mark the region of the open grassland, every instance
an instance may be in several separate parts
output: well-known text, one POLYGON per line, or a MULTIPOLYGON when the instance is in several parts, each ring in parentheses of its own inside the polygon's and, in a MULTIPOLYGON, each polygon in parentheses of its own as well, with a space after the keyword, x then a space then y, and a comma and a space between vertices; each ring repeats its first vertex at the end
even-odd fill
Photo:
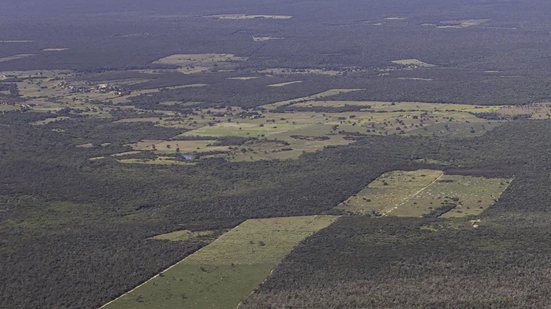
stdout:
MULTIPOLYGON (((220 122, 214 125, 202 127, 182 134, 182 136, 193 137, 211 137, 215 138, 232 137, 251 138, 255 139, 234 148, 227 158, 234 161, 280 160, 295 159, 305 152, 314 152, 329 146, 343 145, 354 142, 343 135, 340 135, 333 131, 333 124, 326 122, 330 119, 318 113, 298 113, 270 113, 261 118, 240 120, 231 122, 220 122)), ((332 121, 338 121, 335 116, 332 121)))
POLYGON ((233 69, 234 63, 247 60, 245 57, 239 57, 232 54, 221 54, 210 53, 206 54, 177 54, 165 57, 153 62, 155 64, 178 66, 177 72, 188 75, 202 73, 220 69, 227 70, 233 69))
POLYGON ((489 116, 500 119, 515 119, 519 118, 534 119, 551 119, 551 103, 545 102, 543 103, 537 103, 524 105, 514 106, 505 106, 489 113, 489 116))
POLYGON ((256 42, 264 42, 274 40, 278 40, 285 39, 281 37, 263 36, 253 36, 253 41, 256 42))
MULTIPOLYGON (((193 83, 154 88, 135 89, 129 90, 132 86, 149 81, 148 79, 131 77, 114 80, 99 81, 95 80, 92 82, 84 80, 74 72, 49 70, 51 71, 27 71, 5 72, 2 74, 16 79, 15 83, 19 96, 26 101, 15 105, 17 109, 38 112, 47 112, 58 113, 63 112, 65 116, 68 110, 71 114, 95 117, 110 118, 115 111, 129 110, 139 113, 145 111, 128 104, 132 99, 144 95, 151 95, 166 91, 200 88, 209 85, 202 83, 193 83)), ((156 112, 157 114, 174 115, 171 111, 162 110, 156 112)), ((124 122, 133 120, 121 120, 124 122)))
POLYGON ((162 154, 191 153, 211 152, 213 151, 217 152, 221 151, 224 152, 229 150, 227 146, 214 146, 215 140, 176 140, 172 141, 160 140, 144 140, 130 146, 136 150, 147 150, 162 154))
POLYGON ((408 67, 413 67, 428 68, 435 67, 435 65, 427 63, 417 59, 402 59, 398 60, 393 60, 392 63, 408 67))
POLYGON ((495 113, 504 108, 500 106, 481 106, 465 104, 447 104, 412 102, 350 101, 308 101, 289 105, 288 107, 296 107, 306 110, 320 108, 329 108, 337 110, 351 108, 357 108, 359 112, 344 112, 338 113, 338 121, 330 121, 329 124, 338 126, 338 131, 363 134, 376 135, 402 134, 432 136, 465 137, 481 135, 501 124, 499 121, 479 118, 476 114, 495 113))
POLYGON ((298 103, 307 101, 311 101, 342 94, 363 90, 364 89, 331 89, 326 91, 308 96, 300 98, 282 101, 269 104, 262 106, 268 110, 273 109, 280 107, 289 106, 298 103))
MULTIPOLYGON (((157 165, 163 165, 168 166, 172 165, 181 166, 188 166, 196 164, 194 163, 176 159, 175 157, 165 156, 159 156, 153 159, 132 158, 122 159, 116 160, 120 163, 125 164, 134 164, 157 165)), ((90 158, 90 160, 97 159, 99 158, 90 158)))
POLYGON ((269 136, 302 128, 306 125, 302 124, 282 123, 267 125, 262 125, 262 121, 257 121, 253 122, 243 122, 219 123, 213 126, 207 126, 185 133, 186 136, 199 136, 220 137, 227 136, 250 137, 258 137, 269 136))
POLYGON ((467 28, 481 25, 490 21, 489 19, 464 19, 466 20, 445 21, 441 22, 441 25, 437 25, 437 28, 442 29, 456 29, 467 28))
POLYGON ((0 112, 3 112, 16 111, 20 109, 19 106, 8 104, 0 104, 0 112))
POLYGON ((43 49, 42 51, 47 52, 60 52, 68 50, 68 48, 45 48, 47 49, 43 49))
POLYGON ((272 84, 268 85, 268 87, 282 87, 295 84, 302 83, 302 81, 290 81, 292 82, 288 82, 272 84))
MULTIPOLYGON (((437 103, 331 100, 331 97, 359 91, 363 89, 332 89, 306 96, 263 105, 258 108, 246 108, 231 106, 206 108, 200 107, 209 103, 177 101, 163 96, 173 90, 180 96, 187 92, 194 93, 209 85, 197 80, 156 87, 150 84, 158 73, 133 71, 124 73, 115 72, 116 78, 103 79, 101 74, 95 75, 92 82, 72 71, 21 71, 17 72, 2 72, 2 76, 13 78, 19 94, 25 103, 13 103, 0 108, 4 111, 19 110, 52 113, 52 117, 35 121, 36 125, 45 125, 82 116, 105 118, 114 118, 114 123, 151 123, 159 127, 181 129, 181 133, 155 141, 128 142, 133 151, 151 151, 162 158, 136 156, 120 158, 120 163, 157 164, 184 164, 177 158, 171 158, 166 155, 201 154, 194 159, 218 157, 233 161, 286 160, 299 158, 304 153, 319 151, 327 147, 350 144, 359 137, 370 135, 406 135, 451 138, 469 138, 480 136, 509 121, 520 119, 551 119, 551 105, 543 103, 512 107, 437 103), (241 138, 240 142, 220 144, 221 139, 241 138), (155 105, 142 105, 136 104, 143 98, 155 105), (209 141, 177 141, 197 138, 209 141), (140 84, 149 85, 141 89, 140 84), (156 102, 156 96, 162 97, 156 102)), ((179 54, 163 58, 157 63, 197 66, 236 62, 246 59, 232 54, 179 54)), ((271 73, 278 74, 294 73, 309 74, 309 69, 296 70, 272 69, 271 73)), ((274 88, 298 84, 298 80, 267 85, 274 88)), ((249 80, 257 77, 244 75, 225 79, 249 80)))
POLYGON ((18 60, 30 57, 35 56, 35 54, 16 54, 18 55, 9 56, 0 58, 0 63, 11 61, 18 60))
POLYGON ((445 175, 422 192, 414 196, 391 214, 401 216, 415 215, 421 212, 426 212, 427 205, 431 211, 445 206, 450 209, 446 211, 440 216, 445 218, 471 216, 475 216, 480 214, 486 209, 492 206, 500 197, 502 193, 511 183, 511 179, 475 177, 456 175, 445 175))
POLYGON ((316 68, 298 69, 290 68, 268 68, 270 69, 265 69, 258 71, 258 73, 270 76, 275 75, 273 76, 282 75, 311 75, 328 76, 333 77, 338 76, 344 74, 344 71, 334 70, 330 69, 316 68))
POLYGON ((254 76, 239 76, 237 77, 230 77, 227 79, 232 80, 237 80, 244 81, 257 79, 260 77, 254 76))
POLYGON ((293 106, 306 107, 334 107, 336 108, 348 106, 352 106, 365 107, 366 110, 381 111, 415 111, 438 112, 467 112, 478 113, 498 111, 504 107, 498 106, 486 106, 467 104, 426 103, 424 102, 395 102, 373 101, 319 101, 313 100, 311 101, 295 103, 293 106))
POLYGON ((155 64, 178 65, 210 64, 223 62, 242 61, 247 59, 245 58, 236 56, 232 54, 218 54, 210 53, 208 54, 177 54, 165 57, 158 60, 154 62, 155 64))
POLYGON ((369 184, 367 188, 352 196, 344 202, 337 206, 337 209, 341 209, 354 214, 368 214, 379 216, 419 217, 424 216, 443 217, 448 218, 480 215, 486 209, 492 206, 498 199, 510 183, 511 179, 477 177, 456 175, 444 175, 443 171, 429 170, 419 170, 415 171, 395 171, 384 174, 369 184))
POLYGON ((102 307, 111 309, 126 308, 136 309, 143 308, 234 308, 268 277, 273 268, 301 241, 334 222, 338 218, 333 216, 307 216, 305 217, 295 217, 248 220, 223 235, 212 243, 139 286, 128 293, 102 307))
POLYGON ((213 15, 207 16, 205 17, 212 18, 222 20, 249 20, 262 19, 283 20, 287 20, 292 18, 292 16, 284 15, 257 15, 235 14, 222 14, 220 15, 213 15))
MULTIPOLYGON (((131 146, 136 150, 154 150, 159 153, 178 153, 177 148, 184 152, 194 152, 199 153, 218 152, 205 157, 222 157, 232 161, 282 160, 298 158, 303 153, 317 151, 329 146, 345 145, 355 141, 351 136, 362 135, 392 135, 401 134, 408 135, 439 136, 451 138, 459 138, 479 136, 502 124, 502 121, 484 119, 477 117, 475 113, 490 113, 498 110, 502 107, 486 107, 462 104, 444 104, 409 102, 399 103, 387 102, 321 101, 301 102, 297 99, 278 103, 279 106, 304 108, 304 111, 276 112, 274 105, 268 106, 268 110, 258 110, 248 114, 242 109, 237 108, 215 109, 195 109, 192 113, 185 116, 177 116, 130 118, 122 119, 117 122, 151 122, 158 126, 187 129, 187 131, 175 137, 173 141, 145 141, 131 146), (217 139, 232 138, 255 139, 226 147, 214 146, 217 139), (345 109, 351 106, 360 107, 359 111, 333 111, 327 112, 317 111, 313 108, 328 108, 345 109), (201 138, 208 141, 175 141, 175 139, 201 138), (180 144, 185 144, 193 146, 184 149, 180 144)), ((330 95, 353 90, 334 89, 311 97, 330 95)))
POLYGON ((177 241, 184 241, 195 238, 200 237, 210 236, 214 234, 216 232, 211 230, 201 231, 179 230, 178 231, 174 231, 169 233, 157 235, 150 238, 156 240, 177 241))
POLYGON ((409 200, 413 196, 424 190, 438 179, 443 176, 443 172, 436 170, 418 170, 414 171, 395 171, 384 174, 368 185, 365 189, 354 195, 336 207, 354 214, 373 214, 384 215, 392 213, 398 208, 409 200))

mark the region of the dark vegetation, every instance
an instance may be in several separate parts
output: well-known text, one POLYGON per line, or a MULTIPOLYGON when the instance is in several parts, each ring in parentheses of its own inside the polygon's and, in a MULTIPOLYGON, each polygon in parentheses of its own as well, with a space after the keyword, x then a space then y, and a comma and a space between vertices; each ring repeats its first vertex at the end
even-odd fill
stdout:
MULTIPOLYGON (((550 241, 548 205, 551 200, 549 169, 549 158, 539 155, 550 148, 550 122, 520 122, 496 129, 482 138, 444 146, 458 157, 473 161, 462 169, 451 169, 447 172, 494 177, 497 170, 502 177, 514 175, 515 179, 498 203, 484 213, 477 229, 466 218, 445 221, 428 217, 420 219, 362 218, 344 218, 334 225, 306 241, 289 256, 266 283, 247 302, 246 308, 278 308, 283 305, 300 308, 420 307, 426 308, 521 307, 541 307, 547 304, 551 283, 545 269, 549 268, 550 241)), ((450 154, 442 154, 441 159, 447 158, 450 154)))
MULTIPOLYGON (((52 117, 52 113, 10 112, 0 114, 0 308, 95 308, 126 291, 206 244, 208 239, 171 242, 148 240, 151 236, 180 229, 221 230, 234 226, 248 218, 332 213, 334 207, 386 171, 398 169, 439 168, 455 174, 516 178, 497 204, 484 213, 478 230, 467 219, 439 220, 437 208, 431 218, 407 219, 385 218, 346 218, 303 243, 247 302, 245 307, 351 308, 380 307, 544 307, 549 296, 550 215, 551 122, 517 119, 480 137, 449 140, 432 137, 355 136, 356 143, 301 156, 300 160, 230 163, 220 159, 201 160, 195 167, 122 165, 112 158, 90 162, 89 158, 131 150, 126 144, 144 139, 169 139, 183 131, 144 123, 112 123, 118 119, 159 115, 153 110, 169 110, 186 114, 192 112, 192 107, 159 105, 160 101, 197 102, 203 106, 232 106, 251 107, 309 95, 333 88, 361 88, 365 90, 335 97, 341 99, 478 103, 483 104, 521 104, 549 99, 550 2, 545 0, 511 1, 372 0, 322 1, 216 1, 75 0, 0 1, 0 41, 31 40, 27 43, 0 43, 0 58, 23 53, 37 53, 34 57, 0 63, 0 71, 34 69, 75 69, 87 80, 100 81, 144 77, 131 69, 153 68, 152 61, 176 53, 230 53, 250 58, 234 71, 187 76, 173 73, 162 74, 130 90, 202 83, 209 87, 167 90, 134 98, 132 104, 149 112, 113 111, 113 119, 98 119, 82 116, 42 126, 29 124, 52 117), (262 76, 256 71, 279 67, 348 70, 343 76, 262 76), (219 21, 201 16, 228 13, 273 14, 294 15, 292 20, 219 21), (486 24, 462 29, 438 29, 425 25, 465 19, 490 19, 486 24), (437 67, 403 71, 389 61, 416 57, 437 67), (252 35, 272 35, 286 39, 258 43, 252 41, 252 35), (291 80, 304 82, 278 89, 264 86, 291 80), (41 53, 42 48, 63 47, 70 49, 59 53, 41 53), (237 76, 261 76, 247 82, 226 79, 237 76), (445 166, 417 163, 422 159, 445 162, 445 166), (387 21, 389 16, 404 16, 406 21, 387 21), (83 143, 94 143, 93 148, 76 148, 83 143), (352 73, 348 67, 362 69, 352 73), (429 81, 402 78, 423 78, 429 81)), ((0 81, 0 103, 19 100, 12 79, 0 81)), ((250 141, 242 138, 218 139, 218 145, 241 145, 250 141)))
MULTIPOLYGON (((344 2, 325 1, 314 4, 308 1, 289 2, 241 0, 237 2, 192 0, 182 3, 166 0, 159 1, 99 0, 92 3, 84 1, 51 0, 47 4, 40 0, 6 1, 0 4, 0 26, 3 30, 0 41, 23 40, 27 43, 0 43, 0 58, 29 52, 37 56, 14 61, 0 62, 0 70, 43 69, 74 69, 85 72, 109 73, 113 70, 158 67, 151 62, 175 53, 232 53, 250 59, 239 64, 236 72, 190 76, 174 73, 159 77, 141 86, 166 86, 186 80, 213 84, 217 92, 197 88, 184 93, 190 100, 217 103, 237 101, 244 105, 251 106, 302 96, 331 88, 365 88, 365 92, 347 94, 348 98, 491 104, 521 104, 550 98, 547 53, 551 46, 551 40, 547 34, 551 25, 547 17, 551 2, 543 0, 531 0, 518 2, 466 0, 461 2, 433 0, 412 1, 348 0, 344 2), (299 75, 291 77, 305 82, 285 87, 285 92, 278 88, 258 90, 258 86, 285 81, 283 76, 244 82, 225 79, 231 76, 255 75, 257 71, 267 68, 320 68, 342 70, 347 72, 339 78, 299 75), (241 21, 212 19, 204 16, 232 13, 292 15, 293 19, 280 21, 265 19, 241 21), (391 60, 416 58, 435 65, 435 68, 406 70, 391 64, 391 60), (482 25, 459 29, 439 29, 435 26, 466 19, 489 19, 482 25), (278 36, 285 39, 254 43, 252 36, 278 36), (45 48, 70 48, 62 52, 41 52, 45 48), (384 20, 394 16, 402 17, 406 20, 384 20), (387 68, 398 69, 381 76, 387 68), (423 78, 431 81, 404 79, 403 78, 423 78)), ((154 95, 157 99, 180 98, 181 90, 154 95)), ((151 99, 143 98, 143 104, 151 103, 151 99)))
MULTIPOLYGON (((194 229, 225 228, 233 226, 246 218, 314 214, 330 209, 385 171, 398 168, 414 168, 410 160, 414 153, 425 152, 422 139, 371 138, 364 141, 365 147, 335 148, 320 154, 307 155, 298 161, 241 163, 228 163, 222 160, 210 160, 193 167, 155 167, 123 166, 112 160, 89 162, 88 158, 112 151, 124 151, 118 140, 119 134, 128 134, 127 139, 137 130, 148 133, 150 137, 166 137, 161 129, 139 125, 120 128, 94 121, 81 121, 79 127, 65 122, 69 129, 63 134, 23 124, 3 122, 12 115, 7 113, 0 121, 3 128, 0 138, 0 178, 2 182, 0 189, 0 213, 2 240, 0 254, 3 261, 0 274, 4 287, 2 306, 7 308, 37 306, 51 307, 92 308, 108 301, 180 259, 200 245, 195 243, 159 244, 146 238, 156 234, 184 228, 194 229), (74 148, 83 141, 79 137, 89 134, 94 137, 94 143, 111 142, 111 147, 74 148)), ((62 126, 64 121, 49 126, 62 126)))

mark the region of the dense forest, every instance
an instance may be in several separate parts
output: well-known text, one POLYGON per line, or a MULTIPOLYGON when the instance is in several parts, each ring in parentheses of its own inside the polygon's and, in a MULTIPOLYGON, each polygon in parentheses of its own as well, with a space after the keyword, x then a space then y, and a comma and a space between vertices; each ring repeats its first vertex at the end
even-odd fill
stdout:
POLYGON ((276 308, 285 305, 301 308, 424 307, 436 308, 479 307, 544 307, 548 303, 549 277, 545 270, 549 267, 549 217, 547 209, 551 179, 549 175, 549 157, 541 156, 549 147, 550 122, 530 123, 523 122, 495 130, 480 140, 444 146, 450 153, 441 155, 442 160, 452 154, 464 162, 473 161, 462 168, 449 171, 492 176, 498 169, 505 176, 514 175, 515 179, 512 185, 495 205, 480 218, 480 227, 474 228, 467 218, 445 221, 438 219, 343 218, 338 223, 309 239, 284 261, 269 280, 246 302, 245 308, 276 308))
MULTIPOLYGON (((214 108, 240 110, 246 119, 265 115, 268 104, 307 97, 333 89, 356 90, 319 99, 323 101, 384 101, 391 107, 396 101, 477 104, 479 108, 547 102, 551 97, 548 54, 551 46, 550 2, 542 0, 512 1, 373 0, 319 1, 239 1, 57 0, 0 1, 0 249, 0 308, 97 308, 205 246, 227 230, 251 218, 328 214, 343 215, 335 224, 302 242, 243 304, 243 308, 490 307, 545 307, 551 291, 549 279, 551 176, 551 120, 531 120, 528 113, 502 121, 494 111, 476 114, 485 120, 497 120, 479 134, 457 138, 400 134, 376 135, 348 133, 339 144, 299 153, 298 159, 236 162, 215 156, 178 165, 123 164, 113 155, 132 152, 136 143, 145 140, 198 140, 210 137, 182 135, 194 128, 162 123, 167 118, 210 117, 214 108), (482 213, 476 229, 471 219, 351 217, 334 208, 387 171, 437 169, 449 174, 512 178, 513 182, 495 205, 482 213), (247 59, 231 65, 231 70, 214 63, 210 71, 183 75, 176 66, 158 64, 157 60, 175 54, 207 54, 211 53, 233 54, 247 59), (214 230, 208 236, 175 242, 152 240, 151 236, 183 229, 194 231, 214 230), (124 84, 123 90, 135 93, 125 101, 102 100, 102 84, 124 84), (276 14, 292 18, 218 19, 217 14, 276 14), (36 93, 29 89, 50 77, 20 78, 19 72, 44 69, 40 74, 52 73, 50 88, 40 83, 36 93), (77 93, 87 99, 64 102, 65 97, 77 93), (399 64, 405 60, 417 60, 420 65, 399 64)), ((365 106, 344 105, 340 107, 278 106, 273 113, 333 113, 365 111, 365 106)), ((240 136, 216 137, 215 146, 239 146, 256 139, 240 136)), ((137 159, 156 156, 152 150, 136 154, 137 159)), ((232 122, 222 117, 204 127, 232 122)), ((289 125, 281 114, 279 125, 289 125)), ((473 112, 454 115, 476 117, 473 112)), ((268 141, 285 144, 272 136, 268 141)))

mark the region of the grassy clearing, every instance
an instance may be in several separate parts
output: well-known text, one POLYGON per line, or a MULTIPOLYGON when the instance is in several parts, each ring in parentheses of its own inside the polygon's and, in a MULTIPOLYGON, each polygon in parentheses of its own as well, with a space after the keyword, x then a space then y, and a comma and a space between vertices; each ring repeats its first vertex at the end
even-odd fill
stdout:
POLYGON ((498 111, 503 107, 497 106, 482 106, 463 104, 446 104, 411 102, 349 101, 310 101, 295 103, 290 106, 305 108, 317 108, 322 107, 335 108, 358 107, 363 109, 357 112, 329 113, 327 117, 327 124, 338 126, 337 131, 374 135, 386 135, 399 134, 448 137, 457 138, 479 136, 491 130, 503 122, 495 120, 488 120, 477 117, 475 113, 493 113, 498 111))
POLYGON ((208 236, 212 236, 215 232, 210 230, 202 231, 178 230, 180 231, 174 231, 169 233, 157 235, 150 238, 156 240, 177 241, 183 241, 195 238, 208 236))
POLYGON ((282 15, 256 15, 236 14, 223 14, 219 15, 213 15, 207 16, 205 17, 212 18, 213 18, 221 20, 245 20, 264 19, 283 20, 287 20, 293 18, 292 16, 282 15))
POLYGON ((498 200, 502 193, 510 185, 511 179, 493 178, 475 177, 456 175, 445 175, 425 190, 412 198, 400 208, 395 211, 392 215, 404 216, 421 212, 426 212, 427 206, 431 210, 448 205, 455 207, 441 215, 445 218, 455 217, 474 216, 481 214, 484 210, 492 206, 498 200))
POLYGON ((241 137, 260 137, 269 136, 290 131, 294 129, 299 129, 305 126, 304 124, 276 123, 278 124, 264 125, 259 122, 242 122, 236 123, 232 122, 230 123, 218 123, 212 126, 201 127, 201 128, 188 132, 184 133, 183 136, 197 136, 220 137, 230 136, 241 137))
POLYGON ((464 20, 446 21, 445 21, 440 24, 442 25, 438 25, 437 28, 442 29, 456 29, 467 28, 481 25, 490 21, 489 19, 468 19, 464 20))
POLYGON ((390 214, 394 215, 395 210, 406 202, 413 196, 437 180, 438 178, 443 176, 443 172, 436 170, 418 170, 414 171, 395 171, 383 174, 364 189, 337 206, 337 209, 341 209, 354 214, 374 214, 383 215, 390 214))
POLYGON ((331 89, 326 91, 308 96, 300 98, 282 101, 265 105, 263 107, 269 110, 272 110, 279 107, 291 105, 302 102, 309 101, 317 100, 329 97, 347 93, 360 91, 365 89, 331 89))
POLYGON ((211 69, 209 67, 201 66, 185 66, 183 67, 179 67, 177 70, 178 72, 183 74, 186 75, 197 74, 207 72, 211 69))
POLYGON ((16 105, 2 104, 0 104, 0 112, 3 112, 16 111, 20 109, 20 107, 16 105))
POLYGON ((247 59, 245 58, 236 56, 232 54, 223 54, 208 53, 204 54, 177 54, 168 56, 160 59, 154 62, 154 64, 179 65, 183 66, 184 65, 209 64, 223 62, 243 61, 247 59))
POLYGON ((32 40, 0 40, 0 43, 31 43, 35 41, 32 40))
POLYGON ((433 136, 451 138, 457 138, 474 137, 483 135, 487 132, 503 124, 502 122, 467 121, 465 122, 437 123, 421 128, 410 131, 408 134, 422 136, 433 136))
POLYGON ((65 120, 70 119, 70 117, 64 116, 57 116, 59 117, 54 117, 45 119, 40 121, 37 121, 30 124, 32 125, 45 125, 49 124, 54 123, 65 120))
POLYGON ((226 146, 213 146, 212 144, 216 142, 215 140, 176 140, 172 141, 162 140, 144 140, 130 146, 135 150, 142 151, 146 150, 161 154, 191 153, 214 152, 224 152, 230 149, 226 146))
MULTIPOLYGON (((295 159, 305 152, 314 152, 329 146, 344 145, 353 141, 332 131, 332 124, 327 123, 330 119, 319 113, 301 112, 294 113, 267 113, 261 118, 241 120, 233 122, 221 122, 184 133, 180 136, 195 136, 219 138, 224 137, 233 137, 256 138, 238 147, 232 147, 227 155, 221 156, 232 161, 282 160, 295 159)), ((333 121, 338 121, 334 116, 333 121)))
POLYGON ((28 58, 34 56, 36 56, 36 54, 20 54, 16 55, 5 57, 0 58, 0 63, 17 60, 28 58))
POLYGON ((442 171, 432 170, 419 170, 415 171, 395 171, 384 174, 368 185, 368 187, 339 205, 336 209, 342 209, 354 214, 367 214, 387 216, 412 217, 431 216, 448 218, 480 215, 486 209, 490 207, 498 200, 502 193, 510 185, 511 179, 475 177, 456 175, 444 175, 442 171))
POLYGON ((314 100, 306 102, 300 102, 293 104, 293 106, 308 107, 334 107, 357 106, 366 107, 366 110, 381 111, 415 111, 438 112, 466 112, 479 113, 497 111, 503 108, 502 106, 487 106, 468 104, 431 103, 419 102, 397 102, 375 101, 317 101, 314 100))
POLYGON ((406 80, 423 81, 432 81, 434 80, 430 78, 426 78, 410 77, 400 77, 396 79, 401 80, 406 80))
POLYGON ((234 308, 245 298, 269 275, 271 271, 299 242, 333 223, 338 218, 333 216, 308 216, 300 217, 261 219, 248 220, 223 235, 212 243, 126 294, 107 304, 101 308, 117 309, 130 308, 134 309, 145 308, 234 308))
POLYGON ((220 69, 227 70, 231 70, 236 62, 244 61, 248 59, 244 57, 239 57, 232 54, 222 54, 208 53, 206 54, 177 54, 165 57, 153 62, 155 64, 178 66, 177 72, 188 75, 220 70, 220 69))
POLYGON ((427 63, 417 59, 402 59, 398 60, 393 60, 392 63, 404 66, 411 67, 428 68, 435 67, 435 65, 427 63))
POLYGON ((174 157, 164 156, 160 156, 153 159, 140 159, 136 158, 120 159, 116 160, 122 164, 132 164, 153 165, 171 165, 186 166, 195 165, 195 162, 189 162, 178 160, 174 157))
POLYGON ((526 118, 529 119, 551 119, 551 103, 543 102, 545 103, 537 103, 524 105, 512 106, 504 106, 498 110, 494 111, 496 117, 506 119, 526 118))
POLYGON ((258 73, 268 75, 312 75, 333 76, 331 77, 342 75, 343 71, 332 70, 320 68, 299 69, 289 68, 271 68, 258 71, 258 73))
POLYGON ((291 81, 289 82, 278 83, 274 84, 268 85, 268 87, 282 87, 295 84, 302 83, 302 81, 291 81))
POLYGON ((256 42, 264 42, 274 40, 279 40, 284 39, 280 37, 262 36, 253 36, 253 41, 256 42))
POLYGON ((244 81, 257 79, 260 77, 254 76, 242 76, 240 77, 231 77, 227 79, 232 80, 237 80, 244 81))
POLYGON ((68 48, 47 48, 42 50, 44 52, 60 52, 68 50, 68 48))

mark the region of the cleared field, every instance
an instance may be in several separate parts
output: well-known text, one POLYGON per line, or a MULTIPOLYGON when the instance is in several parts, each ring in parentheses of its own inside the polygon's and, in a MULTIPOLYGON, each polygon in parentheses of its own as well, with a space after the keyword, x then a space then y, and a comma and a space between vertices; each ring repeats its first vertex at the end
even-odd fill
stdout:
POLYGON ((390 16, 392 17, 387 17, 383 19, 386 20, 392 20, 397 21, 404 20, 408 19, 406 17, 394 16, 390 16))
POLYGON ((31 123, 31 125, 45 125, 61 121, 65 120, 70 119, 70 117, 62 116, 58 116, 60 117, 55 117, 49 118, 31 123))
POLYGON ((238 62, 247 60, 247 57, 239 57, 232 54, 224 54, 209 53, 205 54, 177 54, 164 57, 152 63, 157 64, 180 66, 176 70, 177 72, 188 75, 220 70, 229 70, 233 69, 234 64, 238 62))
POLYGON ((332 76, 336 76, 341 75, 344 73, 341 71, 334 70, 319 68, 299 69, 287 68, 271 68, 258 71, 258 73, 269 75, 313 75, 332 76))
POLYGON ((178 65, 210 64, 222 62, 243 61, 247 59, 245 58, 236 56, 232 54, 222 54, 208 53, 206 54, 177 54, 168 56, 160 59, 154 62, 155 64, 178 65))
POLYGON ((231 152, 226 158, 231 161, 239 162, 246 161, 273 160, 287 160, 296 159, 306 152, 314 152, 330 146, 345 145, 350 143, 353 141, 345 139, 341 136, 337 135, 329 135, 326 139, 322 139, 303 137, 289 138, 288 136, 280 139, 284 140, 285 144, 269 141, 261 141, 248 143, 239 149, 245 148, 247 152, 239 151, 231 152))
POLYGON ((531 119, 551 119, 551 103, 546 102, 542 103, 537 103, 524 105, 514 106, 504 106, 497 110, 493 112, 497 118, 510 119, 524 118, 531 119))
POLYGON ((401 59, 399 60, 393 60, 392 63, 405 66, 412 67, 419 67, 428 68, 435 67, 435 65, 427 63, 417 59, 401 59))
POLYGON ((430 210, 434 210, 440 207, 451 208, 440 216, 445 218, 471 216, 475 216, 480 214, 486 209, 492 206, 500 197, 502 193, 511 183, 511 179, 493 178, 475 177, 456 175, 445 175, 436 182, 419 194, 413 197, 406 203, 394 211, 391 215, 404 216, 426 211, 428 205, 430 210))
POLYGON ((159 140, 144 140, 134 144, 130 145, 133 149, 142 151, 145 150, 153 151, 157 153, 162 153, 166 154, 169 153, 173 154, 178 153, 190 153, 213 152, 224 152, 230 149, 226 146, 213 146, 211 145, 217 141, 213 140, 177 140, 173 141, 159 140))
POLYGON ((269 136, 290 131, 296 129, 304 128, 305 124, 298 124, 280 123, 268 125, 262 125, 262 123, 247 122, 233 123, 224 123, 220 122, 212 126, 206 126, 183 134, 183 136, 197 136, 220 137, 228 136, 245 137, 256 137, 269 136))
POLYGON ((136 158, 122 159, 118 159, 117 161, 122 164, 133 164, 156 165, 173 165, 186 166, 193 165, 196 163, 177 160, 173 157, 164 156, 160 156, 154 159, 140 159, 136 158))
POLYGON ((210 70, 208 67, 203 66, 199 66, 187 65, 188 66, 184 66, 177 69, 178 72, 186 75, 197 74, 207 72, 210 70))
POLYGON ((430 103, 420 102, 399 102, 377 101, 319 101, 313 100, 306 102, 298 102, 292 105, 294 106, 307 107, 334 107, 357 106, 366 107, 366 111, 372 110, 377 111, 415 111, 438 112, 467 112, 478 113, 498 111, 505 107, 499 106, 487 106, 467 104, 430 103))
POLYGON ((433 81, 433 79, 429 78, 425 78, 409 77, 399 77, 398 80, 406 80, 423 81, 433 81))
POLYGON ((211 236, 216 232, 214 231, 209 231, 211 230, 203 231, 178 230, 180 231, 174 231, 169 233, 157 235, 150 238, 156 240, 179 241, 183 241, 199 237, 211 236))
POLYGON ((284 38, 279 37, 263 36, 253 36, 253 41, 256 42, 262 42, 274 40, 279 40, 284 38))
POLYGON ((311 101, 342 94, 359 91, 363 90, 365 89, 331 89, 326 91, 308 96, 289 100, 282 101, 265 105, 263 107, 269 110, 274 109, 278 107, 286 106, 307 101, 311 101))
POLYGON ((0 112, 6 112, 19 110, 19 106, 13 105, 4 104, 0 104, 0 112))
POLYGON ((458 29, 472 27, 481 25, 490 21, 489 19, 465 19, 467 20, 447 21, 443 21, 441 24, 443 25, 438 25, 437 28, 442 29, 458 29))
POLYGON ((129 152, 124 152, 112 154, 111 156, 114 157, 120 157, 129 156, 133 155, 138 154, 141 152, 139 151, 127 151, 129 152))
POLYGON ((419 170, 415 171, 395 171, 384 174, 368 185, 369 186, 336 207, 354 214, 367 214, 387 216, 412 217, 428 216, 449 218, 480 215, 484 210, 492 206, 499 198, 504 190, 508 187, 512 180, 508 179, 464 176, 460 175, 444 175, 443 171, 431 170, 419 170))
POLYGON ((220 15, 215 15, 205 16, 209 18, 213 18, 221 20, 245 20, 264 19, 285 20, 293 18, 291 17, 293 16, 281 15, 256 15, 236 14, 224 14, 220 15))
POLYGON ((282 87, 294 84, 302 83, 302 81, 291 81, 289 82, 279 83, 268 85, 268 87, 282 87))
POLYGON ((337 206, 337 209, 341 209, 351 213, 360 215, 371 214, 386 215, 392 213, 394 216, 394 211, 415 195, 424 190, 438 179, 443 176, 443 172, 436 170, 418 170, 414 171, 395 171, 383 174, 364 189, 337 206))
POLYGON ((102 307, 111 309, 126 308, 138 309, 143 308, 234 308, 256 288, 270 273, 273 268, 301 241, 333 223, 339 217, 331 216, 307 216, 299 217, 260 219, 251 219, 244 222, 199 251, 191 255, 129 292, 102 307))
POLYGON ((501 124, 501 121, 478 118, 477 113, 496 113, 503 107, 499 106, 482 106, 463 104, 446 104, 411 102, 349 101, 314 101, 293 103, 290 107, 299 107, 304 109, 325 107, 337 109, 348 108, 362 108, 357 112, 327 113, 327 124, 338 126, 337 131, 374 135, 406 134, 411 135, 438 136, 456 138, 479 136, 501 124))
POLYGON ((0 63, 5 62, 11 61, 18 60, 34 56, 36 56, 36 54, 20 54, 16 55, 10 56, 0 58, 0 63))
POLYGON ((463 122, 437 123, 410 131, 406 134, 412 135, 427 136, 434 136, 450 138, 460 138, 480 136, 497 127, 504 123, 500 122, 467 121, 463 122))
POLYGON ((0 43, 31 43, 35 41, 32 40, 0 40, 0 43))
POLYGON ((44 52, 60 52, 68 50, 68 48, 47 48, 42 50, 44 52))
POLYGON ((254 76, 242 76, 240 77, 231 77, 227 79, 232 80, 239 80, 244 81, 257 79, 260 77, 254 76))

